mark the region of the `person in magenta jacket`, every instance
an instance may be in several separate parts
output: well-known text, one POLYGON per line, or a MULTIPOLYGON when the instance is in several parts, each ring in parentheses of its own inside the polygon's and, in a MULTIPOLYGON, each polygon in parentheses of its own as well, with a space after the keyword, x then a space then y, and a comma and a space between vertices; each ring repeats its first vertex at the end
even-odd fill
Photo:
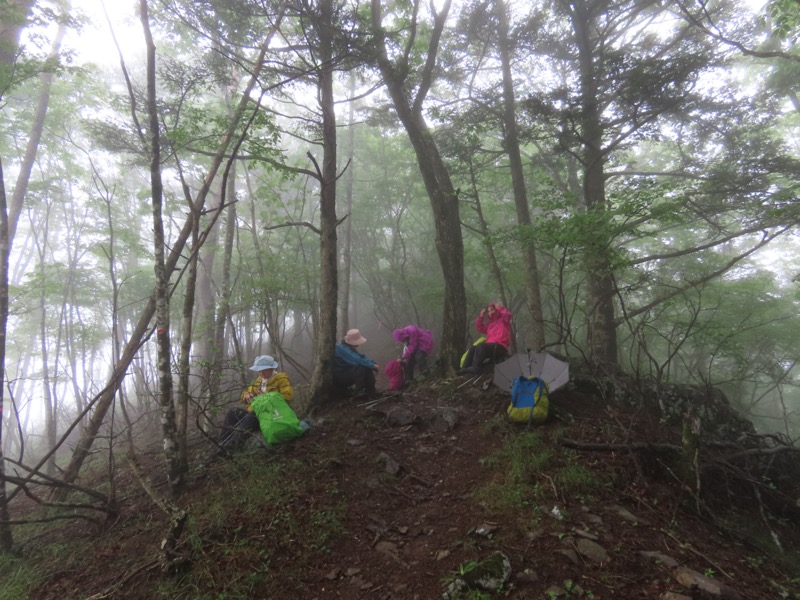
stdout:
POLYGON ((393 331, 393 337, 396 342, 404 345, 404 347, 401 359, 404 365, 404 374, 406 382, 413 381, 415 367, 418 368, 421 374, 427 374, 428 364, 428 358, 432 351, 433 347, 433 339, 431 331, 420 328, 414 325, 410 325, 405 327, 397 329, 393 331))
POLYGON ((475 320, 476 330, 485 336, 486 340, 470 348, 463 365, 457 374, 479 374, 483 372, 483 364, 486 359, 491 359, 493 363, 508 356, 508 351, 511 341, 511 321, 512 313, 505 307, 498 303, 492 302, 483 309, 475 320))

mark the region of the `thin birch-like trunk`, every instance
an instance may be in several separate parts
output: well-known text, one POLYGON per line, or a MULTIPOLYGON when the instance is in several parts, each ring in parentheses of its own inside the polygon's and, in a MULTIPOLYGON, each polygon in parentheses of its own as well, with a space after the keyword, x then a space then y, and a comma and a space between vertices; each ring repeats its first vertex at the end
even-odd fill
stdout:
MULTIPOLYGON (((63 478, 65 482, 74 482, 87 456, 126 373, 129 366, 136 356, 145 338, 155 311, 155 292, 149 299, 129 337, 126 345, 119 359, 115 364, 106 386, 90 404, 94 409, 84 434, 76 446, 71 459, 65 470, 63 478)), ((228 129, 220 144, 201 187, 197 194, 193 209, 174 241, 164 270, 170 274, 176 267, 193 228, 193 215, 199 214, 203 207, 211 186, 231 146, 235 144, 234 133, 241 123, 246 110, 251 102, 250 92, 254 89, 263 66, 266 49, 275 32, 275 27, 267 33, 262 44, 260 54, 253 67, 251 78, 242 94, 234 117, 230 119, 228 129)), ((55 499, 63 499, 58 489, 51 495, 55 499)))
POLYGON ((156 338, 158 365, 158 396, 161 413, 161 427, 170 493, 173 498, 178 497, 183 489, 185 469, 181 465, 177 432, 175 406, 172 395, 173 386, 171 364, 169 297, 169 277, 166 269, 163 215, 163 186, 161 174, 160 129, 158 114, 156 79, 156 49, 151 33, 147 0, 140 0, 140 18, 146 42, 147 70, 147 100, 151 197, 153 217, 153 229, 156 313, 156 338))

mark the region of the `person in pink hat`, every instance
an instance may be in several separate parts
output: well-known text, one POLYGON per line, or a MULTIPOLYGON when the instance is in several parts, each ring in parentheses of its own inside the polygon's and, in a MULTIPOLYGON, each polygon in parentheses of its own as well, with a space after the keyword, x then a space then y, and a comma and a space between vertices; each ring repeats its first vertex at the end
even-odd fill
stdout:
POLYGON ((357 329, 350 329, 340 343, 336 345, 333 369, 333 378, 335 386, 346 389, 354 386, 355 392, 355 397, 376 397, 378 394, 375 387, 375 374, 381 369, 376 362, 368 358, 357 349, 367 341, 357 329))

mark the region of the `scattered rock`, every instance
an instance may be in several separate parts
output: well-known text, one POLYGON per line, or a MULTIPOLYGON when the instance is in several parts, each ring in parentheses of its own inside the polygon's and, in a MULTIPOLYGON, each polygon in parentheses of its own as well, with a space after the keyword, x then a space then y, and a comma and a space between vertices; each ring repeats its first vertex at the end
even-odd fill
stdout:
POLYGON ((341 573, 341 569, 339 568, 335 568, 328 572, 325 576, 325 578, 332 581, 337 579, 341 573))
POLYGON ((356 575, 361 572, 361 568, 351 568, 353 567, 346 569, 345 576, 350 577, 352 577, 356 575))
POLYGON ((376 551, 397 556, 398 550, 398 546, 393 542, 385 540, 380 540, 382 541, 377 542, 374 547, 376 551))
POLYGON ((570 560, 573 564, 577 565, 581 565, 582 563, 578 554, 575 550, 566 548, 568 549, 556 549, 554 553, 560 554, 564 556, 570 560))
POLYGON ((678 561, 669 556, 657 551, 641 551, 640 555, 645 558, 651 559, 663 565, 668 568, 674 568, 679 565, 678 561))
POLYGON ((683 586, 691 590, 699 590, 711 598, 722 600, 741 600, 740 594, 723 583, 706 576, 685 566, 675 568, 672 573, 675 580, 683 586))
POLYGON ((454 429, 458 422, 458 415, 456 411, 452 409, 444 408, 438 411, 431 416, 429 422, 429 427, 433 430, 439 432, 446 432, 454 429))
POLYGON ((587 558, 590 562, 597 563, 607 563, 610 559, 605 549, 594 541, 583 538, 577 541, 576 549, 579 554, 587 558))
POLYGON ((440 561, 450 556, 450 554, 451 554, 449 550, 441 550, 437 552, 436 557, 436 561, 440 561))
POLYGON ((659 600, 692 600, 692 598, 688 596, 682 594, 671 592, 665 592, 659 596, 659 600))
POLYGON ((461 597, 470 590, 476 590, 484 592, 494 593, 502 589, 511 576, 511 568, 510 559, 501 552, 497 552, 467 571, 457 576, 448 587, 443 596, 447 600, 454 600, 461 597))
POLYGON ((400 471, 402 467, 399 463, 384 452, 381 452, 376 459, 379 464, 383 464, 385 468, 385 471, 391 475, 397 475, 400 471))
POLYGON ((417 419, 417 415, 408 409, 403 407, 399 407, 395 406, 388 410, 385 414, 387 425, 391 426, 400 427, 413 424, 417 419))
POLYGON ((484 523, 478 527, 474 530, 475 534, 485 537, 490 537, 493 532, 497 529, 496 525, 484 523))
POLYGON ((585 513, 584 518, 590 523, 598 525, 603 523, 603 519, 599 516, 591 513, 585 513))
POLYGON ((522 571, 515 574, 515 579, 517 583, 522 584, 530 584, 539 582, 539 577, 537 573, 529 568, 527 568, 522 571))
POLYGON ((617 505, 612 505, 609 509, 619 516, 625 520, 638 525, 648 525, 649 523, 645 520, 638 517, 634 515, 624 507, 617 505))
POLYGON ((598 536, 586 531, 582 530, 575 530, 575 534, 581 537, 591 540, 595 541, 599 541, 599 537, 598 536))

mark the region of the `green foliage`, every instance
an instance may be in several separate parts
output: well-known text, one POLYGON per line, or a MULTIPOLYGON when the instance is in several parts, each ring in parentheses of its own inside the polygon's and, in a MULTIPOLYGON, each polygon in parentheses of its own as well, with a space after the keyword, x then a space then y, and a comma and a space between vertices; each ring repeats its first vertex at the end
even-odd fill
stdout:
POLYGON ((16 600, 27 597, 27 590, 34 586, 38 585, 44 576, 43 572, 28 561, 6 554, 0 555, 0 600, 16 600))
POLYGON ((769 13, 773 23, 773 33, 780 38, 792 40, 796 40, 800 26, 800 7, 796 1, 792 0, 771 0, 768 6, 769 13))

